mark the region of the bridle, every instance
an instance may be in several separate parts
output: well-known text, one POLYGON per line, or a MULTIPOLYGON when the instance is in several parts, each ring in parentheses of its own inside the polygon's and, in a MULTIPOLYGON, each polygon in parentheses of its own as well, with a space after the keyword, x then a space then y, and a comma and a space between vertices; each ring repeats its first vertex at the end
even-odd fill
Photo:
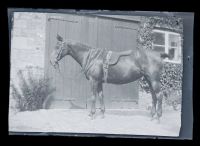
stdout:
POLYGON ((59 50, 55 59, 55 64, 53 64, 50 60, 51 65, 56 69, 57 69, 56 66, 57 65, 59 72, 59 74, 60 72, 61 74, 60 69, 58 62, 61 57, 61 55, 64 49, 63 50, 64 46, 64 42, 61 42, 60 47, 59 45, 59 50))
POLYGON ((55 63, 53 64, 50 59, 50 64, 56 69, 58 69, 59 73, 62 77, 64 77, 62 73, 61 72, 60 68, 59 63, 58 63, 61 57, 62 53, 64 49, 64 46, 66 42, 61 41, 59 45, 59 48, 57 52, 56 50, 57 55, 55 59, 55 63))
POLYGON ((64 46, 64 42, 61 42, 60 47, 59 45, 59 50, 56 57, 56 63, 58 63, 58 62, 61 57, 61 55, 63 51, 64 46))

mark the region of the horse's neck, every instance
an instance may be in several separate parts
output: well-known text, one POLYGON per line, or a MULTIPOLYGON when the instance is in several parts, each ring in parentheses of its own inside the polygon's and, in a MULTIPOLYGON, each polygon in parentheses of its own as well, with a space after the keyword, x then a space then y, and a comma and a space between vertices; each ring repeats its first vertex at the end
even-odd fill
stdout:
POLYGON ((89 50, 89 47, 88 47, 83 44, 79 43, 74 43, 76 44, 70 44, 69 47, 71 48, 70 55, 78 62, 81 67, 83 66, 83 64, 85 57, 89 50))

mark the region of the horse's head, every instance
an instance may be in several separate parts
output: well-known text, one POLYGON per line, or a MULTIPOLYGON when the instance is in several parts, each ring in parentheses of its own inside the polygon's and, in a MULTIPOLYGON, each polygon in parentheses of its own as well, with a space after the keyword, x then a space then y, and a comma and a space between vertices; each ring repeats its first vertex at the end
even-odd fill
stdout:
POLYGON ((55 67, 53 68, 57 68, 59 64, 58 63, 63 57, 69 54, 69 48, 67 44, 60 35, 57 35, 57 42, 54 48, 53 49, 53 50, 50 57, 50 63, 55 67))

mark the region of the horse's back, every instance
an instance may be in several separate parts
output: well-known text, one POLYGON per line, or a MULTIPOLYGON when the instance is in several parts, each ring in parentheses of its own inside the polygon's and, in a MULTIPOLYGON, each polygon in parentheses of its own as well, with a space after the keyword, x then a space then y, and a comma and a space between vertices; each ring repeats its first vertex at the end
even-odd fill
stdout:
POLYGON ((127 56, 123 56, 119 57, 119 58, 117 63, 113 65, 109 65, 108 73, 108 77, 107 81, 108 83, 123 84, 132 82, 140 78, 142 75, 140 71, 140 69, 134 61, 134 60, 131 55, 127 56))

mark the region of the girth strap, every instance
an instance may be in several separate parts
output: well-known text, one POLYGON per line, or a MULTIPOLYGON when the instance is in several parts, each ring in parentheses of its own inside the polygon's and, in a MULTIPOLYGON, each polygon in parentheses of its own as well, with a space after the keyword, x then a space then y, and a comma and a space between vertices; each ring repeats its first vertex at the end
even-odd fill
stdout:
POLYGON ((112 53, 112 51, 108 51, 107 55, 106 56, 105 62, 103 64, 104 80, 105 84, 107 82, 108 72, 109 64, 112 53))

